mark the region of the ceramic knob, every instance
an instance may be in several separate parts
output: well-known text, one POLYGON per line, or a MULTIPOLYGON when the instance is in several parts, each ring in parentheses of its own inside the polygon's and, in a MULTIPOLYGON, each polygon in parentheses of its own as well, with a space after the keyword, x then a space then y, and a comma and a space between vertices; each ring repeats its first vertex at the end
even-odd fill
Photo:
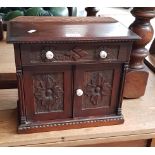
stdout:
POLYGON ((49 59, 53 59, 54 55, 52 51, 47 51, 46 54, 46 58, 49 59))
POLYGON ((76 92, 77 96, 82 96, 83 95, 83 91, 81 89, 77 89, 76 92))
POLYGON ((31 33, 33 33, 37 31, 33 29, 32 29, 26 32, 31 33))
POLYGON ((101 51, 100 54, 100 58, 106 58, 107 56, 107 52, 105 51, 101 51))

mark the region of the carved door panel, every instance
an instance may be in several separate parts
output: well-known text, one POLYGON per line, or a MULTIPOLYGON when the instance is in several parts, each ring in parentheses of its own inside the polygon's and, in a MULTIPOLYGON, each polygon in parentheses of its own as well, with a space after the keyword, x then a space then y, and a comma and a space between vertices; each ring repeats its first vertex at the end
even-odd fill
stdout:
POLYGON ((25 95, 26 111, 28 118, 28 120, 32 121, 35 120, 39 121, 57 119, 64 119, 69 118, 72 116, 71 95, 71 70, 69 66, 51 66, 47 67, 39 66, 41 67, 36 66, 38 67, 25 67, 23 72, 24 76, 24 87, 25 95))
POLYGON ((116 114, 116 106, 118 105, 119 99, 119 90, 120 90, 119 86, 121 78, 121 73, 122 69, 121 64, 101 64, 95 65, 96 64, 89 65, 91 64, 87 65, 77 65, 76 68, 74 77, 74 105, 73 116, 76 117, 92 116, 96 115, 98 116, 107 115, 111 115, 116 114), (82 90, 83 94, 77 94, 79 89, 82 90))

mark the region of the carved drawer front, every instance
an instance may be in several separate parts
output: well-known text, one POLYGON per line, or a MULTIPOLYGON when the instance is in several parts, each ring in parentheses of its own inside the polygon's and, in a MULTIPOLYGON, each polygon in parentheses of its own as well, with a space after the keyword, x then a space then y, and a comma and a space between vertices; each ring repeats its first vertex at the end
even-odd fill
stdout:
POLYGON ((77 65, 74 77, 75 77, 74 86, 74 109, 73 111, 74 117, 87 116, 92 116, 99 115, 103 116, 116 114, 116 107, 118 106, 119 102, 119 90, 120 90, 119 86, 121 79, 121 74, 122 68, 121 64, 103 64, 105 65, 99 64, 101 65, 88 65, 90 66, 84 65, 77 65), (81 95, 79 90, 81 90, 81 95))
POLYGON ((71 75, 71 71, 70 67, 51 67, 50 65, 50 69, 46 69, 48 68, 47 65, 45 69, 45 67, 34 67, 30 69, 30 67, 24 68, 23 75, 24 73, 24 83, 25 99, 26 111, 28 118, 28 120, 32 120, 41 121, 55 119, 62 119, 69 118, 72 116, 71 103, 71 75))
POLYGON ((108 62, 120 60, 118 61, 126 61, 128 60, 129 50, 129 46, 123 45, 125 44, 113 43, 68 43, 62 44, 64 43, 60 43, 58 44, 25 44, 21 45, 21 53, 22 61, 23 65, 27 65, 29 64, 34 65, 38 63, 41 64, 45 64, 61 62, 70 62, 74 63, 78 62, 101 61, 110 61, 108 62))

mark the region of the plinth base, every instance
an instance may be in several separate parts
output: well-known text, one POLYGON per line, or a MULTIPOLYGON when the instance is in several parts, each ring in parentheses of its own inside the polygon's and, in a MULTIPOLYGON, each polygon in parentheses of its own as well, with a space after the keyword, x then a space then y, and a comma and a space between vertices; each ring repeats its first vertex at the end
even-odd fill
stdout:
POLYGON ((70 129, 85 128, 90 127, 94 127, 107 125, 114 125, 121 124, 125 121, 124 120, 122 115, 118 116, 112 116, 106 117, 88 118, 83 118, 70 120, 55 122, 57 121, 45 122, 27 122, 27 124, 22 124, 18 126, 18 133, 30 133, 46 131, 63 130, 70 129))
POLYGON ((125 82, 123 96, 125 98, 138 98, 144 95, 145 94, 146 84, 147 86, 148 77, 149 73, 146 68, 144 69, 136 71, 131 69, 128 70, 128 71, 125 78, 125 82))

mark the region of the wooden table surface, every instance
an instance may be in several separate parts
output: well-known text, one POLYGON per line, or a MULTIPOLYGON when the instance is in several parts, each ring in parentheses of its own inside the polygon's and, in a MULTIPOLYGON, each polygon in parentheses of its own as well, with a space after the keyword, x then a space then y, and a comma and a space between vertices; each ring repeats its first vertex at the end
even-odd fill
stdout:
MULTIPOLYGON (((124 141, 144 139, 150 139, 155 138, 155 74, 150 71, 149 78, 146 90, 145 96, 138 99, 123 100, 123 112, 125 120, 124 124, 111 126, 107 126, 97 127, 78 129, 74 129, 59 131, 54 131, 41 133, 25 134, 17 134, 16 130, 17 128, 16 102, 17 100, 17 89, 12 89, 8 90, 2 89, 0 91, 0 146, 72 146, 87 145, 91 145, 101 143, 106 143, 124 141)), ((6 43, 0 42, 0 72, 4 72, 15 73, 14 57, 12 44, 3 46, 6 43)), ((153 144, 154 146, 154 139, 153 144)))
POLYGON ((1 63, 0 68, 0 73, 15 73, 15 65, 14 56, 14 52, 13 45, 11 44, 6 44, 5 38, 6 36, 6 34, 4 34, 4 40, 2 41, 0 41, 0 65, 1 63))

